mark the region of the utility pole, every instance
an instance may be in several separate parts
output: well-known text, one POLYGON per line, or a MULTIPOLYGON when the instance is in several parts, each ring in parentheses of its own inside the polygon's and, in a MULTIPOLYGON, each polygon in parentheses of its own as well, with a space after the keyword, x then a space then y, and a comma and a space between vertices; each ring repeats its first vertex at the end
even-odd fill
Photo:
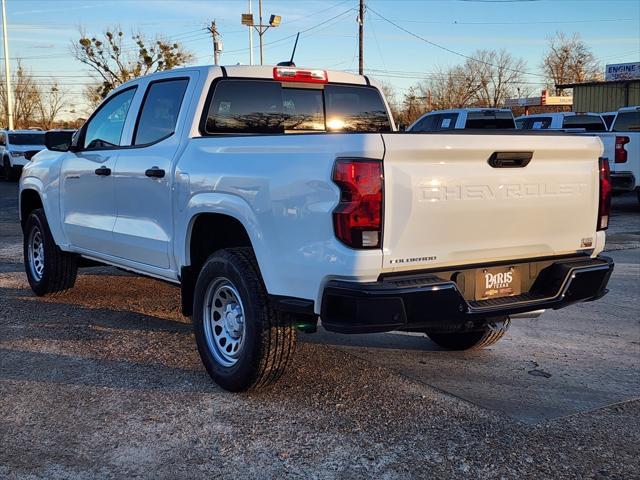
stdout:
POLYGON ((211 22, 211 26, 206 29, 211 33, 212 37, 214 52, 214 63, 216 66, 219 65, 220 56, 223 49, 222 42, 219 38, 219 33, 216 26, 215 20, 211 22))
MULTIPOLYGON (((253 46, 254 48, 253 39, 253 28, 249 28, 249 65, 253 65, 254 61, 254 57, 253 46)), ((248 0, 248 12, 251 16, 252 14, 252 0, 248 0)))
POLYGON ((358 18, 359 30, 359 75, 364 75, 364 57, 363 59, 364 51, 363 53, 364 45, 364 21, 365 9, 364 0, 359 0, 359 14, 358 18))
POLYGON ((6 11, 5 0, 2 0, 2 14, 3 30, 4 52, 5 69, 6 91, 8 126, 9 130, 13 130, 14 126, 13 105, 13 95, 11 83, 10 63, 9 58, 8 39, 8 35, 6 17, 6 11))
POLYGON ((259 31, 259 39, 260 61, 260 65, 263 65, 263 41, 262 24, 263 26, 262 17, 262 0, 259 0, 259 26, 260 24, 259 31))

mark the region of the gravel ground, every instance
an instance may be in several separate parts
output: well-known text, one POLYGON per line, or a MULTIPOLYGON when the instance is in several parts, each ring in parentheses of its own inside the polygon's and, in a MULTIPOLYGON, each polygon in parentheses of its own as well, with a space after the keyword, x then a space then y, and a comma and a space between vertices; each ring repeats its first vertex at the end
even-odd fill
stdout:
MULTIPOLYGON (((73 291, 53 298, 35 298, 28 288, 20 259, 20 235, 15 213, 15 187, 2 183, 0 187, 0 479, 186 478, 532 478, 572 478, 623 479, 640 478, 640 400, 633 399, 594 410, 531 424, 477 405, 408 376, 381 362, 370 362, 335 345, 312 342, 302 333, 292 370, 270 391, 238 395, 222 391, 209 380, 196 353, 191 324, 179 314, 179 293, 176 288, 157 281, 133 277, 110 268, 84 269, 73 291)), ((635 225, 638 211, 630 199, 617 200, 625 212, 617 222, 635 225)), ((640 228, 620 229, 619 235, 638 235, 640 228)), ((629 314, 637 326, 637 308, 629 314)), ((625 237, 619 237, 620 248, 625 248, 625 237)))

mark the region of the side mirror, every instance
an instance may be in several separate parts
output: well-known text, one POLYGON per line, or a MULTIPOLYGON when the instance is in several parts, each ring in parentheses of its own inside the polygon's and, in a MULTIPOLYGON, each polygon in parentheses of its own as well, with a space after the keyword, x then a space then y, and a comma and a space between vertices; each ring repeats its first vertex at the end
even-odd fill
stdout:
POLYGON ((71 131, 47 131, 45 134, 45 145, 48 150, 62 152, 66 152, 72 150, 72 142, 73 136, 75 132, 71 131))

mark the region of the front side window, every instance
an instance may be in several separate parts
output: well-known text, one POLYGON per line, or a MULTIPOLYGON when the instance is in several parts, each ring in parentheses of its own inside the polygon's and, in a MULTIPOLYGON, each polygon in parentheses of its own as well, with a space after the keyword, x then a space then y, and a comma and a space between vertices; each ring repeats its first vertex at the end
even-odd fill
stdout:
POLYGON ((592 115, 573 115, 571 116, 565 116, 563 122, 563 128, 568 128, 583 129, 587 131, 606 131, 606 127, 601 117, 592 115))
POLYGON ((210 134, 226 133, 239 134, 271 134, 313 132, 368 132, 391 131, 390 122, 379 91, 369 87, 330 85, 320 87, 283 86, 280 82, 264 80, 229 80, 218 81, 210 103, 204 125, 204 132, 210 134))
POLYGON ((618 113, 617 117, 613 126, 612 131, 621 132, 640 131, 640 110, 635 112, 622 112, 618 113))
POLYGON ((435 130, 435 126, 441 115, 436 114, 432 114, 424 117, 419 121, 415 124, 411 131, 420 132, 427 132, 435 130))
POLYGON ((93 150, 120 146, 122 133, 129 108, 135 93, 135 88, 130 88, 115 95, 102 104, 98 111, 88 123, 85 131, 84 146, 85 149, 93 150))
POLYGON ((166 138, 174 133, 183 98, 188 84, 188 79, 176 79, 176 80, 153 82, 149 87, 141 109, 133 140, 133 145, 147 145, 166 138))

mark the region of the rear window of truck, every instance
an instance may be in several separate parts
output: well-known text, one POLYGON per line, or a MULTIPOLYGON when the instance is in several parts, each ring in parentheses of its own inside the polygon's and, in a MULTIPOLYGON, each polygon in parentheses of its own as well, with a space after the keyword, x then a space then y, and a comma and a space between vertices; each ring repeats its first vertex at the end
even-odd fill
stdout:
POLYGON ((604 122, 600 116, 590 115, 573 115, 564 117, 563 124, 563 128, 583 129, 586 131, 606 131, 607 129, 604 122))
POLYGON ((306 88, 295 86, 283 86, 280 82, 265 80, 241 80, 230 79, 218 81, 208 107, 202 131, 207 134, 272 134, 318 132, 378 132, 391 131, 391 124, 381 95, 375 88, 363 86, 341 85, 328 84, 306 88))
POLYGON ((640 131, 640 110, 635 112, 622 112, 618 113, 617 117, 613 125, 612 131, 621 132, 629 132, 640 131))
POLYGON ((479 112, 468 112, 465 127, 467 129, 514 129, 516 128, 513 116, 510 112, 481 111, 479 112))

